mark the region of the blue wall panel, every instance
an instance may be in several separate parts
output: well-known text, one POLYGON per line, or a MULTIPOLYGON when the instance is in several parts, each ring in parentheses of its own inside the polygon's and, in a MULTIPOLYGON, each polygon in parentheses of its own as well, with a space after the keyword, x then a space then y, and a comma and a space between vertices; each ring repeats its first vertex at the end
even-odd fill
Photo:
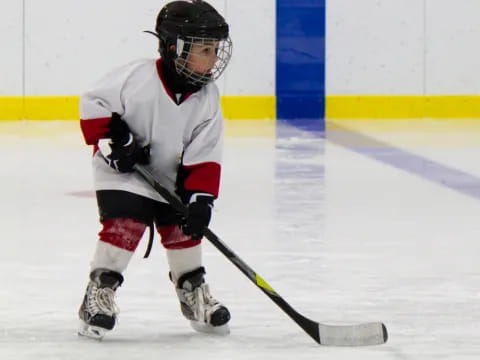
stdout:
POLYGON ((302 127, 312 127, 316 130, 324 130, 325 100, 325 0, 277 0, 277 5, 276 80, 277 114, 278 119, 287 121, 294 125, 302 127))

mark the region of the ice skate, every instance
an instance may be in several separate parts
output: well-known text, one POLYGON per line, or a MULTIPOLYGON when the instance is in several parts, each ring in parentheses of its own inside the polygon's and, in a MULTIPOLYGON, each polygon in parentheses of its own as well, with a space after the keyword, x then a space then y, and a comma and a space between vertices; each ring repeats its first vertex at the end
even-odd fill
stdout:
POLYGON ((227 308, 222 304, 211 296, 208 284, 205 283, 204 277, 205 271, 203 267, 197 269, 183 275, 176 281, 172 280, 176 285, 176 291, 180 302, 182 314, 189 320, 193 329, 199 332, 211 333, 223 335, 230 334, 228 323, 230 319, 230 314, 227 308))
POLYGON ((81 322, 78 334, 84 336, 96 339, 101 340, 108 331, 112 330, 115 325, 119 310, 115 303, 114 299, 116 289, 123 283, 123 276, 119 273, 104 269, 96 269, 90 273, 90 281, 87 287, 84 299, 79 310, 79 317, 81 322))

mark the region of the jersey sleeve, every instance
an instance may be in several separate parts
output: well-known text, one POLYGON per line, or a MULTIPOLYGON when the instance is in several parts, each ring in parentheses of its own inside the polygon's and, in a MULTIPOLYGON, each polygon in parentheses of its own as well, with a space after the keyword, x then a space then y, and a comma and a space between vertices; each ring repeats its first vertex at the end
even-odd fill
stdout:
POLYGON ((118 112, 120 115, 124 113, 124 106, 122 100, 122 89, 129 73, 129 67, 124 67, 108 74, 91 89, 84 93, 80 98, 80 122, 81 128, 85 141, 88 145, 96 145, 99 139, 103 139, 108 131, 108 126, 111 119, 112 112, 118 112))
POLYGON ((199 125, 194 129, 191 140, 185 148, 183 154, 178 174, 177 185, 177 191, 184 202, 188 203, 193 193, 205 193, 217 198, 219 193, 221 170, 221 161, 223 150, 223 116, 220 108, 218 90, 216 90, 212 107, 214 110, 212 117, 199 125))

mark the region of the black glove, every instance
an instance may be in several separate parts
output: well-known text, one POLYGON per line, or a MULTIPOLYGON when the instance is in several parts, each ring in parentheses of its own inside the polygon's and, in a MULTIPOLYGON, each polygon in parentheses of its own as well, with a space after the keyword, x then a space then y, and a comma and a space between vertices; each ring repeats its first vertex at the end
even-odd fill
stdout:
POLYGON ((139 146, 129 128, 127 123, 122 119, 118 113, 112 113, 112 117, 109 126, 110 131, 105 135, 111 139, 110 147, 112 151, 105 159, 110 167, 122 173, 129 172, 133 172, 133 167, 136 163, 143 164, 148 164, 150 157, 150 149, 148 145, 143 148, 139 146))
POLYGON ((213 197, 208 195, 197 195, 195 200, 188 205, 188 209, 187 216, 182 219, 181 229, 185 235, 191 236, 193 240, 200 240, 204 234, 204 230, 209 224, 211 218, 211 214, 213 206, 213 197))

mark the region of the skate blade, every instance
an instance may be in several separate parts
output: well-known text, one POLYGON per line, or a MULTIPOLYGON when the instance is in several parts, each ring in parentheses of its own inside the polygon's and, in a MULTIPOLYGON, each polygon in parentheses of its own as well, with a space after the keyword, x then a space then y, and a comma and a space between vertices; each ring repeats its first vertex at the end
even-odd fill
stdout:
POLYGON ((190 323, 193 329, 198 332, 211 334, 220 335, 224 336, 229 334, 230 330, 228 324, 226 324, 219 326, 214 326, 194 321, 191 321, 190 323))
POLYGON ((81 322, 78 332, 78 335, 88 338, 98 340, 102 340, 108 330, 105 329, 100 327, 88 325, 83 322, 81 322))

